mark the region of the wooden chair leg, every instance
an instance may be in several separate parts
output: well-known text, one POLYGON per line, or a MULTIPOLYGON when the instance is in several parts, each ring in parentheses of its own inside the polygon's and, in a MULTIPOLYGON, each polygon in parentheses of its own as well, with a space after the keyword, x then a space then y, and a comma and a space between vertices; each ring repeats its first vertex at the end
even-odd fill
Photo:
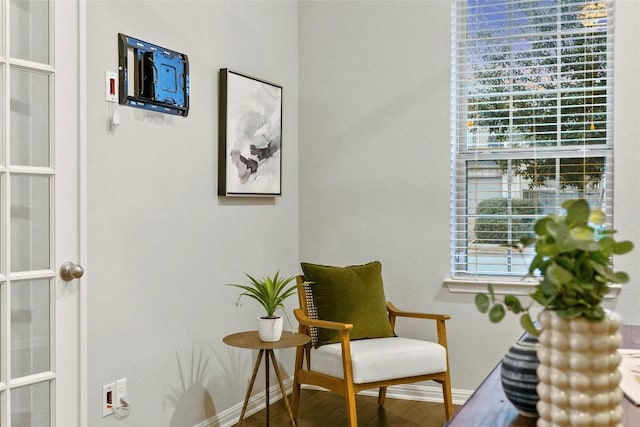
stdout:
POLYGON ((385 402, 386 398, 386 395, 387 387, 380 387, 378 395, 378 406, 383 406, 385 402))
POLYGON ((452 400, 452 396, 450 378, 447 371, 446 378, 442 383, 443 396, 444 400, 445 413, 445 417, 447 421, 452 417, 454 412, 454 408, 452 400))
POLYGON ((296 351, 296 357, 294 367, 294 374, 292 390, 291 399, 291 409, 294 419, 297 419, 300 399, 301 385, 298 378, 299 372, 302 369, 304 352, 304 348, 298 347, 296 351))
POLYGON ((352 388, 351 391, 345 394, 346 405, 347 407, 348 427, 358 427, 357 418, 357 412, 355 398, 355 394, 352 388))
POLYGON ((344 395, 347 407, 348 425, 350 427, 357 427, 357 416, 355 396, 355 391, 353 381, 353 373, 351 361, 351 353, 349 337, 349 330, 343 330, 341 333, 341 345, 342 355, 343 373, 344 395))

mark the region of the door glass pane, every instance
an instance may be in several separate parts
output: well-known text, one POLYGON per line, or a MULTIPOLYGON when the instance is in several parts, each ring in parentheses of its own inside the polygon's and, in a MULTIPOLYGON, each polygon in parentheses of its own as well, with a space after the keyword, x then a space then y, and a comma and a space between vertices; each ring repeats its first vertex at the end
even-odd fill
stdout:
POLYGON ((31 281, 15 281, 11 283, 11 376, 15 378, 50 370, 50 292, 49 279, 40 279, 31 281))
POLYGON ((11 42, 10 53, 11 57, 47 64, 49 63, 49 1, 10 0, 10 12, 11 42))
POLYGON ((11 81, 10 117, 11 159, 11 164, 26 166, 49 166, 49 146, 50 120, 49 107, 50 103, 49 76, 45 74, 12 68, 10 77, 11 81))
POLYGON ((49 177, 33 175, 12 175, 11 180, 11 271, 16 272, 21 271, 50 269, 50 195, 49 177))
POLYGON ((50 426, 50 386, 48 382, 43 382, 15 389, 11 392, 11 414, 12 426, 50 426))

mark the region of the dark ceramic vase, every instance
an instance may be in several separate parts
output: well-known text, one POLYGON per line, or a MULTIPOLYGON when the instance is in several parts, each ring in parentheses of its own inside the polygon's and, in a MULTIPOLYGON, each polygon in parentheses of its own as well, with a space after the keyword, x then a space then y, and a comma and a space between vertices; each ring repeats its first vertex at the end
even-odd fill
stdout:
POLYGON ((503 360, 501 371, 501 379, 504 392, 509 401, 516 407, 522 416, 533 418, 538 417, 536 406, 539 399, 536 388, 539 381, 536 371, 539 364, 537 353, 538 342, 537 338, 525 333, 525 336, 509 349, 503 360))

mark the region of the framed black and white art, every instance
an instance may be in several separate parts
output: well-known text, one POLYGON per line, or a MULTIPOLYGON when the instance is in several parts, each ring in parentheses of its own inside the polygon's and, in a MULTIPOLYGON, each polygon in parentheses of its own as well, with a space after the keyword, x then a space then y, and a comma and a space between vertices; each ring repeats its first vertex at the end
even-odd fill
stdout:
POLYGON ((227 69, 221 69, 219 77, 220 81, 219 100, 219 156, 218 195, 223 196, 281 196, 282 172, 281 144, 282 136, 282 87, 274 84, 227 69))

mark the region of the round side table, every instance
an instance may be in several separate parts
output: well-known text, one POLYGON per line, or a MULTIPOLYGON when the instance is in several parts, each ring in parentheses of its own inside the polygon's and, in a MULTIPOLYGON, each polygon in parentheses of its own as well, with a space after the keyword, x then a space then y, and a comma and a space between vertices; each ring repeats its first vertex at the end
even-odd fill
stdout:
POLYGON ((291 422, 292 426, 296 425, 282 380, 280 372, 274 353, 274 349, 279 349, 292 348, 304 345, 310 342, 310 337, 304 334, 283 331, 280 341, 270 342, 261 341, 257 331, 247 331, 229 335, 223 338, 223 342, 230 346, 255 350, 259 350, 247 392, 245 398, 238 425, 242 425, 247 406, 259 367, 263 356, 266 351, 265 362, 265 380, 266 426, 269 426, 269 377, 270 359, 271 359, 278 382, 291 422))

